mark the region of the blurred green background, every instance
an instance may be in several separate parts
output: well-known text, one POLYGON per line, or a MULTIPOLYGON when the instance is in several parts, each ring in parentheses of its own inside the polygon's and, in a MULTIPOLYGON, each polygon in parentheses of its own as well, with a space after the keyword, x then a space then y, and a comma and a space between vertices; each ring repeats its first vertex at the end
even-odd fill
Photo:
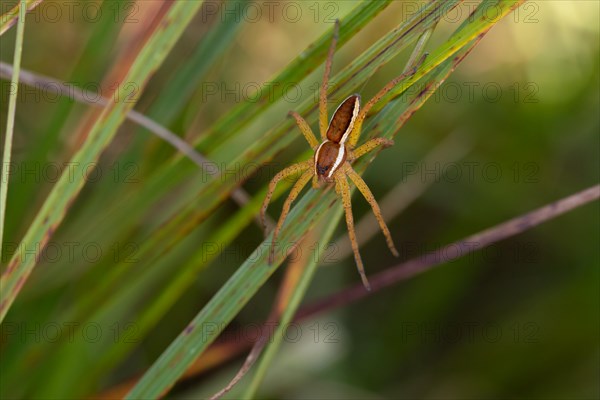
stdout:
MULTIPOLYGON (((599 398, 600 348, 599 208, 595 202, 478 253, 450 263, 362 300, 293 326, 259 394, 264 398, 538 398, 599 398)), ((387 222, 404 261, 598 183, 599 177, 599 3, 594 1, 543 1, 530 1, 496 25, 432 98, 414 115, 395 138, 396 145, 380 153, 363 176, 378 200, 407 180, 427 189, 402 214, 387 222), (422 161, 437 146, 434 158, 422 161)), ((61 255, 42 259, 2 326, 1 396, 59 398, 71 383, 79 395, 90 397, 144 372, 260 242, 263 234, 253 222, 204 270, 149 333, 137 336, 136 324, 145 303, 162 293, 160 279, 139 289, 144 293, 126 306, 123 314, 97 316, 103 335, 114 337, 114 347, 122 346, 129 334, 134 350, 104 369, 94 370, 94 341, 64 339, 70 325, 95 323, 79 316, 95 315, 87 296, 124 256, 144 265, 135 255, 143 238, 169 216, 189 178, 144 211, 143 220, 113 235, 120 221, 113 210, 147 183, 157 168, 171 161, 172 147, 126 121, 98 164, 104 176, 87 184, 54 238, 61 255), (80 384, 70 381, 89 368, 80 384), (53 342, 56 328, 64 337, 53 342)), ((354 1, 275 2, 270 16, 264 3, 258 3, 259 15, 248 13, 228 45, 222 48, 183 107, 164 124, 190 142, 277 72, 359 2, 354 1)), ((22 67, 88 89, 108 93, 119 74, 119 64, 135 53, 136 42, 161 6, 161 1, 127 3, 109 1, 76 3, 71 19, 67 3, 45 2, 27 18, 22 67)), ((22 85, 17 108, 13 161, 16 166, 9 189, 5 248, 15 248, 64 165, 79 145, 93 109, 22 85)), ((150 83, 135 110, 148 112, 167 88, 175 70, 188 59, 204 34, 222 21, 205 6, 150 83)), ((335 54, 334 74, 396 25, 419 3, 395 1, 335 54)), ((338 257, 334 246, 333 261, 319 268, 304 304, 360 281, 352 256, 338 257)), ((222 387, 237 372, 245 353, 232 361, 181 383, 168 396, 174 398, 205 397, 222 387)), ((320 67, 254 122, 248 130, 268 131, 304 99, 314 96, 322 75, 320 67)), ((283 275, 285 264, 239 314, 227 332, 245 332, 266 318, 283 275)), ((161 260, 168 281, 192 250, 239 208, 229 200, 222 203, 185 246, 161 260)), ((298 140, 243 184, 248 193, 255 194, 277 171, 308 150, 297 129, 298 140)), ((379 233, 360 249, 370 275, 397 264, 379 233)), ((410 49, 380 69, 360 90, 364 102, 404 68, 410 49)), ((440 23, 427 49, 442 43, 477 2, 467 2, 440 23)), ((0 61, 12 63, 15 27, 1 36, 0 61)), ((142 269, 120 276, 115 292, 135 286, 142 269)), ((2 79, 1 130, 5 133, 9 81, 2 79)), ((355 219, 371 213, 365 200, 353 196, 355 219)), ((281 198, 268 209, 276 219, 282 204, 281 198)), ((346 226, 340 223, 337 238, 346 237, 346 226)), ((4 13, 15 1, 2 3, 4 13)))

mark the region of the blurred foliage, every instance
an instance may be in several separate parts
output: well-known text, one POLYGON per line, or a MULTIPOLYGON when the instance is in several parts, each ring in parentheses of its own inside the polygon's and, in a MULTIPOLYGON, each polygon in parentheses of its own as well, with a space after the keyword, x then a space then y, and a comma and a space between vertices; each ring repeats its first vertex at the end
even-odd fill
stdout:
MULTIPOLYGON (((600 214, 593 203, 532 230, 361 301, 295 326, 303 332, 297 340, 286 339, 259 393, 267 398, 376 398, 599 398, 600 365, 599 268, 600 214)), ((126 121, 97 164, 102 177, 86 185, 52 241, 61 255, 42 259, 3 323, 0 364, 2 397, 48 397, 68 392, 91 395, 137 375, 147 369, 262 240, 262 231, 232 201, 216 199, 219 190, 202 192, 208 177, 183 160, 180 175, 160 175, 161 168, 175 163, 172 147, 126 121), (156 322, 158 326, 138 336, 136 325, 146 305, 156 300, 206 239, 216 232, 233 240, 214 255, 204 246, 207 265, 186 275, 187 284, 156 322), (143 245, 155 228, 164 227, 185 204, 207 211, 202 223, 177 245, 177 250, 160 259, 143 245), (94 340, 69 340, 67 333, 81 323, 74 332, 92 337, 100 326, 101 340, 115 344, 108 354, 99 354, 94 340), (214 194, 216 207, 198 193, 214 194), (84 371, 93 377, 68 381, 84 371), (62 339, 52 341, 57 328, 62 339)), ((440 174, 430 188, 401 215, 388 222, 403 261, 599 182, 599 41, 598 2, 529 1, 494 27, 452 75, 395 137, 396 145, 380 153, 363 175, 378 200, 412 174, 424 182, 440 174), (470 153, 453 163, 419 164, 429 150, 456 131, 470 145, 470 153)), ((189 141, 202 143, 202 134, 329 30, 333 18, 344 16, 361 2, 281 2, 270 18, 263 3, 259 18, 250 13, 222 41, 213 62, 196 76, 198 81, 185 102, 163 123, 189 141)), ((75 6, 71 19, 66 3, 46 1, 27 18, 22 68, 109 94, 120 74, 162 3, 158 2, 89 2, 87 8, 75 6)), ((81 144, 95 110, 22 84, 17 107, 13 160, 16 166, 9 188, 5 238, 14 251, 67 161, 81 144)), ((217 163, 230 154, 240 154, 286 122, 286 112, 313 98, 322 76, 318 68, 244 127, 244 140, 225 140, 203 149, 217 163)), ((208 2, 147 86, 136 110, 149 113, 202 41, 221 21, 208 2)), ((334 75, 415 10, 415 3, 395 1, 335 53, 334 75)), ((278 142, 243 186, 260 203, 264 186, 275 172, 307 150, 296 128, 278 142)), ((359 281, 352 256, 318 268, 304 303, 359 281)), ((279 270, 236 317, 226 334, 265 321, 283 273, 279 270)), ((223 387, 239 365, 242 361, 183 382, 170 393, 173 398, 207 395, 223 387)), ((407 50, 377 71, 358 91, 366 100, 403 69, 409 54, 407 50)), ((369 274, 396 264, 379 234, 360 249, 369 274)), ((442 43, 477 3, 467 1, 439 24, 428 47, 433 49, 442 43)), ((11 63, 15 36, 14 27, 0 38, 0 61, 11 63)), ((5 133, 8 81, 1 80, 0 130, 5 133)), ((370 213, 367 203, 354 196, 355 220, 370 213)), ((282 204, 281 198, 270 209, 274 218, 282 204)), ((343 224, 338 227, 337 237, 347 235, 343 224)), ((3 14, 15 2, 2 3, 3 14)), ((323 58, 310 60, 317 67, 323 58)))

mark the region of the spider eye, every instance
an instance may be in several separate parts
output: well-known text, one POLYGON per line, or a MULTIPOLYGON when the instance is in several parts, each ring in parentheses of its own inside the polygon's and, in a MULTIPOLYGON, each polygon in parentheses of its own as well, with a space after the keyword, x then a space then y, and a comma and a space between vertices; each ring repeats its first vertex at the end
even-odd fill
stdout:
POLYGON ((329 169, 329 165, 318 165, 317 168, 319 174, 325 174, 325 172, 329 169))

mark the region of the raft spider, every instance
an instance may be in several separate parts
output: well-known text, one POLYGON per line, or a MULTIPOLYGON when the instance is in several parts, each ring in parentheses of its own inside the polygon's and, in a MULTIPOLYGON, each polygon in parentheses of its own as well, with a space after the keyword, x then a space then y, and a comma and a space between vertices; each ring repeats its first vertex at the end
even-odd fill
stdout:
POLYGON ((389 230, 383 218, 378 204, 364 180, 355 172, 351 165, 358 158, 381 146, 388 147, 393 145, 393 141, 385 138, 374 138, 357 147, 362 125, 370 109, 385 95, 406 78, 414 74, 416 68, 395 78, 385 86, 361 109, 359 94, 354 94, 346 98, 335 111, 328 124, 327 119, 327 94, 328 82, 339 29, 339 22, 336 21, 333 38, 328 52, 322 84, 320 88, 319 107, 319 127, 321 139, 319 143, 307 122, 296 112, 290 111, 289 115, 293 117, 303 135, 315 153, 311 159, 290 166, 277 173, 270 182, 261 210, 261 218, 266 231, 265 214, 269 203, 278 182, 292 175, 301 173, 284 203, 282 212, 274 231, 269 254, 269 263, 273 262, 275 242, 292 204, 302 190, 311 179, 313 188, 318 188, 325 184, 335 183, 335 191, 342 199, 350 239, 359 274, 366 289, 370 291, 370 285, 365 273, 356 238, 351 205, 351 197, 347 177, 351 180, 369 203, 384 235, 388 246, 395 257, 399 255, 395 247, 389 230))

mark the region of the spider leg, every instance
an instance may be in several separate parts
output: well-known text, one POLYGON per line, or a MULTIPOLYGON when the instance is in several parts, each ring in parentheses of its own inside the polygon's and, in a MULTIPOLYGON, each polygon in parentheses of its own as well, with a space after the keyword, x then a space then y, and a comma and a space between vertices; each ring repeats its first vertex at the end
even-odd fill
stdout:
POLYGON ((352 151, 353 161, 364 155, 370 152, 382 144, 384 147, 389 147, 393 145, 394 141, 390 139, 380 137, 369 140, 354 150, 352 151))
POLYGON ((295 119, 296 123, 307 141, 312 149, 315 149, 319 144, 316 138, 309 125, 304 118, 294 111, 290 111, 289 114, 291 116, 295 119))
POLYGON ((355 122, 354 128, 349 138, 348 142, 351 147, 355 146, 359 138, 362 126, 362 124, 371 108, 385 96, 389 92, 403 81, 415 74, 417 69, 422 63, 423 59, 418 65, 406 72, 398 76, 392 80, 386 85, 367 102, 361 110, 355 122))
POLYGON ((367 290, 371 291, 371 288, 365 273, 364 267, 361 258, 354 228, 354 223, 351 204, 351 197, 348 183, 345 175, 342 170, 341 172, 334 175, 336 186, 336 191, 341 195, 343 207, 344 207, 348 232, 357 266, 358 271, 361 277, 363 284, 367 290))
POLYGON ((296 199, 299 194, 306 184, 309 182, 313 175, 313 170, 306 170, 300 177, 291 189, 290 193, 284 203, 282 211, 276 227, 273 234, 268 261, 271 264, 274 258, 274 252, 276 240, 280 230, 290 210, 292 202, 296 199))
POLYGON ((328 52, 323 79, 320 89, 319 108, 319 124, 321 139, 325 141, 328 125, 327 102, 327 96, 328 82, 334 53, 338 39, 339 27, 339 20, 336 19, 334 28, 332 41, 328 52))
POLYGON ((262 205, 260 215, 264 230, 266 235, 267 228, 265 216, 268 205, 276 187, 277 183, 283 179, 288 177, 299 172, 305 171, 311 167, 313 162, 312 159, 300 163, 294 164, 282 170, 273 177, 269 184, 267 193, 262 205))
POLYGON ((399 255, 395 247, 389 230, 382 216, 380 208, 368 186, 364 181, 353 169, 349 164, 346 164, 346 173, 350 179, 363 195, 370 205, 382 231, 386 239, 387 245, 394 256, 398 257, 399 255))

